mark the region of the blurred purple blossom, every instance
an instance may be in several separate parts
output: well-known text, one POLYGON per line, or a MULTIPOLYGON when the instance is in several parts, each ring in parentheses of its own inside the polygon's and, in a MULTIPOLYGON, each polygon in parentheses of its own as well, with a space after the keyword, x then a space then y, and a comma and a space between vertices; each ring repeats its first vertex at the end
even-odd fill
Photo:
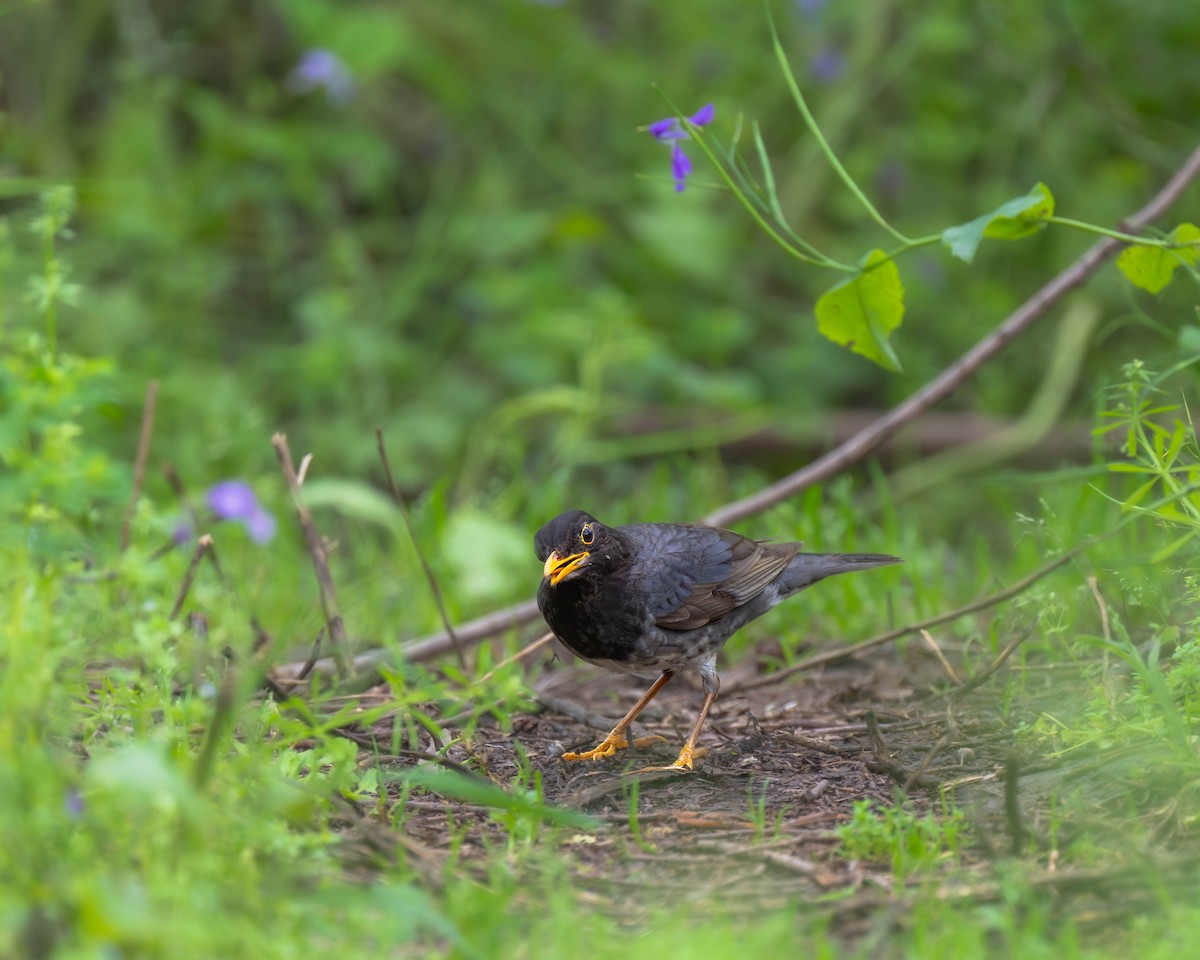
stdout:
POLYGON ((832 47, 823 47, 816 52, 809 65, 809 72, 815 81, 826 84, 834 82, 841 77, 845 69, 845 60, 840 51, 832 47))
POLYGON ((827 6, 828 0, 796 0, 795 5, 798 11, 802 16, 809 17, 814 17, 819 14, 827 6))
POLYGON ((264 544, 273 538, 276 527, 274 517, 260 505, 250 487, 241 481, 232 480, 219 483, 210 488, 207 495, 208 504, 219 520, 234 520, 243 523, 255 543, 264 544))
POLYGON ((83 815, 85 807, 83 796, 76 788, 71 788, 66 791, 64 799, 64 806, 68 817, 72 820, 79 820, 83 815))
POLYGON ((354 98, 356 86, 354 76, 342 60, 331 51, 323 48, 314 48, 305 52, 300 61, 289 74, 286 81, 287 90, 297 94, 308 93, 318 89, 323 89, 329 102, 336 105, 344 105, 354 98))
MULTIPOLYGON (((682 192, 686 185, 686 180, 692 171, 691 163, 681 145, 681 141, 691 138, 678 117, 672 117, 650 124, 646 129, 659 143, 670 143, 672 172, 676 192, 682 192)), ((703 107, 687 120, 695 126, 704 126, 712 121, 715 113, 715 106, 710 103, 703 107)))

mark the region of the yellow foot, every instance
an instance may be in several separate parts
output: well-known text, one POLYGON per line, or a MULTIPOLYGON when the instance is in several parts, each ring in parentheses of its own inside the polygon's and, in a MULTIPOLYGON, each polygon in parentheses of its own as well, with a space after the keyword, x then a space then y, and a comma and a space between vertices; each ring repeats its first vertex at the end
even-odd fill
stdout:
POLYGON ((708 747, 695 748, 685 745, 676 761, 670 765, 639 768, 635 770, 627 771, 627 775, 657 772, 675 772, 693 769, 693 761, 702 758, 708 754, 708 747))
POLYGON ((581 753, 564 753, 561 759, 573 761, 601 759, 613 756, 617 750, 628 748, 628 741, 621 735, 615 732, 609 734, 601 743, 591 750, 581 753))

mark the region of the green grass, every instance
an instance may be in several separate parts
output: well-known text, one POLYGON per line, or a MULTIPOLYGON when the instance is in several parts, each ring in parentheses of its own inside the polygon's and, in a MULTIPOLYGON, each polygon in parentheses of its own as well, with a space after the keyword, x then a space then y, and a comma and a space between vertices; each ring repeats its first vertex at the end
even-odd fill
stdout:
MULTIPOLYGON (((775 166, 763 198, 846 263, 880 242, 858 203, 841 193, 794 113, 756 18, 615 3, 599 11, 513 1, 450 14, 435 5, 398 15, 315 0, 252 11, 229 3, 178 13, 84 1, 66 17, 54 2, 0 11, 0 52, 6 56, 0 287, 0 957, 614 956, 1163 957, 1185 956, 1200 935, 1193 856, 1200 815, 1200 587, 1194 572, 1200 516, 1194 268, 1153 299, 1102 273, 1088 290, 1098 330, 1080 349, 1075 390, 1052 384, 1063 422, 1095 426, 1093 457, 1075 467, 1030 469, 947 456, 932 464, 905 446, 737 525, 751 535, 804 540, 810 549, 892 551, 905 565, 828 582, 738 633, 725 657, 785 668, 811 653, 935 615, 1001 589, 1086 540, 1094 545, 1008 602, 939 627, 934 638, 966 680, 982 675, 1015 637, 1026 636, 1007 666, 963 704, 916 669, 911 702, 940 695, 949 721, 979 721, 1020 751, 1031 808, 1015 855, 973 801, 855 803, 813 854, 818 866, 860 864, 862 883, 769 902, 639 888, 633 901, 585 852, 603 837, 632 857, 681 852, 655 835, 637 779, 625 787, 623 816, 602 820, 549 804, 541 767, 511 738, 515 774, 495 776, 475 747, 485 727, 508 735, 529 711, 542 662, 500 665, 525 639, 515 633, 435 665, 402 663, 403 642, 442 627, 420 560, 427 560, 456 622, 529 597, 537 579, 530 534, 562 508, 584 506, 608 522, 695 518, 794 469, 805 445, 734 461, 717 448, 763 427, 821 437, 829 408, 890 405, 920 385, 1075 253, 1075 237, 1053 227, 1019 245, 983 245, 972 273, 923 246, 903 262, 907 320, 892 340, 908 372, 890 379, 818 338, 807 312, 830 278, 782 270, 776 254, 699 175, 682 197, 662 185, 664 152, 635 127, 664 112, 650 82, 680 101, 715 99, 723 138, 746 110, 775 166), (274 463, 270 434, 284 426, 296 458, 314 453, 306 494, 324 537, 351 646, 393 655, 370 698, 323 677, 293 691, 272 686, 271 667, 305 658, 326 624, 308 553, 274 463), (325 43, 349 60, 363 93, 349 108, 285 93, 291 57, 325 43), (245 480, 280 523, 270 544, 204 516, 207 487, 229 477, 245 480), (128 518, 141 404, 150 378, 161 383, 149 467, 128 518), (412 534, 382 489, 372 430, 380 423, 412 511, 412 534), (183 594, 194 545, 171 540, 193 509, 216 546, 183 594), (446 808, 444 832, 433 841, 413 831, 429 805, 446 808), (368 748, 350 736, 385 730, 368 748)), ((1045 179, 1063 210, 1107 224, 1139 205, 1186 145, 1195 90, 1160 78, 1185 75, 1196 47, 1176 6, 1097 3, 1051 12, 1027 0, 996 8, 803 5, 774 12, 798 80, 844 166, 887 218, 914 237, 964 221, 1045 179), (805 71, 831 50, 845 60, 839 81, 805 71)), ((1033 330, 958 396, 959 409, 1020 416, 1054 370, 1055 335, 1033 330)), ((747 778, 748 843, 768 850, 786 816, 747 778)), ((924 640, 899 641, 901 663, 920 665, 924 640)))
MULTIPOLYGON (((432 769, 399 783, 336 732, 344 723, 396 715, 392 752, 417 744, 441 716, 488 712, 507 725, 524 704, 519 668, 504 668, 480 686, 496 659, 481 655, 470 673, 393 672, 390 697, 361 707, 327 686, 290 701, 261 696, 262 665, 308 635, 315 617, 306 554, 287 536, 264 552, 232 530, 218 529, 223 577, 204 566, 185 609, 205 610, 205 630, 167 618, 186 561, 185 550, 150 559, 165 526, 143 503, 129 553, 119 554, 101 522, 88 537, 90 570, 67 554, 52 563, 41 535, 5 546, 2 581, 4 627, 0 689, 0 753, 11 784, 1 795, 7 879, 0 887, 0 949, 7 955, 93 955, 109 947, 131 955, 303 956, 313 943, 388 954, 560 956, 584 948, 597 957, 659 947, 677 956, 716 957, 747 945, 777 953, 803 943, 818 955, 843 956, 868 947, 844 944, 834 914, 812 903, 755 917, 651 897, 634 925, 598 906, 571 870, 571 838, 599 825, 543 805, 537 772, 522 762, 516 781, 495 785, 432 769), (426 790, 488 808, 499 844, 432 884, 402 844, 406 798, 426 790), (358 853, 346 803, 397 833, 393 848, 358 853), (250 614, 277 640, 257 652, 250 614), (280 582, 303 599, 283 597, 280 582)), ((1036 627, 1021 654, 1027 665, 1074 664, 1085 678, 1076 707, 1026 721, 1023 737, 1050 759, 1089 747, 1157 743, 1126 776, 1125 811, 1112 822, 1128 839, 1089 847, 1077 837, 1059 868, 1107 862, 1161 820, 1161 810, 1139 809, 1135 784, 1156 778, 1168 788, 1176 831, 1193 829, 1200 807, 1194 746, 1200 709, 1196 670, 1194 578, 1129 564, 1172 535, 1138 521, 1014 602, 984 616, 992 630, 965 623, 952 628, 968 671, 985 668, 1018 622, 1036 627), (1089 569, 1101 572, 1109 608, 1108 638, 1095 633, 1096 600, 1081 578, 1089 569)), ((996 949, 1028 955, 1115 956, 1121 951, 1056 913, 1025 879, 1046 854, 1035 850, 1025 868, 999 872, 999 894, 946 906, 945 893, 979 882, 977 872, 955 880, 961 851, 973 842, 955 806, 917 816, 903 803, 877 809, 863 802, 838 830, 841 858, 888 863, 907 900, 908 919, 887 937, 886 956, 983 956, 996 949)), ((985 572, 971 566, 973 542, 916 540, 916 522, 896 513, 886 521, 893 537, 912 546, 902 578, 813 594, 804 619, 819 634, 860 636, 877 626, 880 593, 889 594, 899 623, 947 607, 995 579, 1013 576, 1102 522, 1117 524, 1120 474, 1104 497, 1059 483, 1048 486, 1036 524, 985 572)), ((356 635, 392 639, 377 595, 387 578, 351 576, 395 552, 362 531, 363 520, 342 515, 351 548, 335 554, 334 570, 356 635)), ((844 484, 773 512, 785 535, 814 528, 843 545, 881 542, 881 528, 853 511, 853 492, 844 484)), ((1155 914, 1118 929, 1121 946, 1200 926, 1174 892, 1155 914)), ((769 812, 752 793, 747 806, 759 843, 770 836, 769 812)), ((629 837, 644 850, 655 849, 637 830, 637 794, 630 797, 629 837)), ((42 523, 68 537, 78 536, 64 509, 42 523)), ((1003 681, 1015 703, 1030 679, 1018 670, 1003 681)), ((783 617, 775 629, 800 636, 799 622, 783 617)), ((417 510, 418 530, 431 522, 426 501, 417 510)), ((91 458, 84 435, 75 456, 91 458)))

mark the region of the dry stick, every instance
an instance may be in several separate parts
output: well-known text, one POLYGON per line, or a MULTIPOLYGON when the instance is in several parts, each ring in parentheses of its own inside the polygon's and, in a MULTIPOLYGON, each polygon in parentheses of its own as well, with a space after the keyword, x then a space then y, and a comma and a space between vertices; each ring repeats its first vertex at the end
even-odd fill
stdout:
MULTIPOLYGON (((536 602, 531 600, 484 616, 460 625, 456 629, 456 636, 462 645, 471 645, 531 622, 541 617, 536 602)), ((405 645, 400 652, 399 659, 411 663, 427 662, 454 650, 448 634, 441 632, 405 645)), ((356 655, 352 661, 359 672, 377 671, 380 665, 394 662, 396 655, 390 648, 378 648, 356 655)), ((280 665, 276 672, 280 678, 294 677, 301 666, 300 662, 280 665)), ((317 662, 314 672, 324 675, 331 673, 331 664, 326 658, 317 662)))
POLYGON ((957 685, 962 682, 953 667, 948 660, 933 636, 928 630, 922 629, 920 632, 923 638, 934 654, 953 682, 957 685))
POLYGON ((135 461, 133 487, 123 520, 120 537, 120 549, 122 553, 129 547, 131 523, 142 488, 153 429, 158 388, 158 380, 151 380, 148 385, 144 403, 142 424, 135 461))
MULTIPOLYGON (((954 365, 899 407, 864 428, 823 457, 757 495, 724 506, 708 515, 707 523, 725 524, 772 506, 775 502, 863 458, 904 424, 953 391, 965 379, 1012 340, 1066 293, 1078 286, 1121 247, 1121 242, 1105 237, 1013 312, 995 331, 957 361, 954 365)), ((1165 212, 1200 171, 1200 147, 1196 148, 1161 190, 1148 204, 1125 220, 1121 227, 1127 232, 1138 230, 1165 212)), ((470 622, 457 631, 459 642, 466 644, 478 642, 539 617, 535 601, 526 601, 470 622)), ((405 646, 402 657, 408 662, 419 662, 435 658, 453 648, 443 632, 405 646)), ((382 648, 359 655, 354 662, 361 670, 372 669, 392 658, 392 651, 382 648)), ((906 630, 849 650, 869 648, 912 631, 906 630)), ((912 629, 942 622, 937 618, 912 629)), ((298 665, 286 665, 283 670, 298 669, 298 665)), ((841 659, 842 651, 831 659, 841 659)))
POLYGON ((1075 547, 1039 568, 1012 586, 987 596, 964 606, 917 623, 893 630, 853 645, 809 657, 772 674, 753 678, 736 685, 735 689, 739 692, 773 684, 786 677, 799 672, 852 657, 862 652, 882 645, 912 633, 958 619, 969 614, 998 604, 1024 591, 1040 579, 1067 563, 1080 553, 1094 544, 1099 538, 1093 538, 1075 547))
POLYGON ((1094 575, 1089 575, 1086 582, 1097 604, 1101 621, 1103 639, 1107 643, 1111 643, 1111 627, 1109 614, 1106 603, 1098 588, 1098 578, 1094 575))
POLYGON ((202 559, 212 546, 213 541, 210 535, 204 534, 199 537, 197 544, 181 585, 174 605, 169 615, 169 620, 174 620, 180 613, 195 577, 202 559))
POLYGON ((457 658, 459 667, 465 672, 467 668, 465 654, 459 642, 446 610, 440 587, 422 548, 405 501, 394 479, 386 449, 382 429, 377 426, 375 430, 379 455, 382 462, 391 493, 398 506, 410 539, 429 584, 443 625, 457 658))
POLYGON ((954 697, 961 696, 983 685, 995 674, 1011 655, 1034 631, 1034 626, 1030 625, 1024 632, 1009 643, 999 654, 986 670, 949 691, 950 695, 954 697))
POLYGON ((281 433, 277 433, 271 438, 300 523, 311 558, 318 583, 322 606, 339 677, 345 678, 354 674, 354 663, 348 652, 348 643, 344 623, 338 605, 335 588, 329 569, 325 546, 315 527, 311 513, 302 498, 299 479, 294 468, 286 436, 281 433))
POLYGON ((553 632, 547 632, 498 664, 481 677, 476 683, 482 685, 492 678, 498 671, 509 665, 522 659, 556 639, 553 632))
POLYGON ((913 787, 925 781, 925 775, 933 760, 948 743, 949 739, 948 735, 943 735, 927 753, 922 763, 908 777, 901 788, 906 795, 913 787))
POLYGON ((319 656, 323 638, 326 632, 326 627, 323 625, 318 631, 309 658, 304 664, 297 676, 297 680, 304 681, 311 672, 319 656))
MULTIPOLYGON (((988 335, 915 394, 824 456, 757 493, 717 509, 705 518, 705 523, 723 526, 762 511, 818 482, 838 473, 868 455, 908 422, 951 394, 968 378, 1068 293, 1080 285, 1105 262, 1125 245, 1115 238, 1104 237, 1035 293, 988 335)), ((1125 232, 1136 232, 1161 215, 1200 172, 1200 147, 1197 147, 1178 171, 1149 203, 1124 221, 1120 228, 1125 232)))

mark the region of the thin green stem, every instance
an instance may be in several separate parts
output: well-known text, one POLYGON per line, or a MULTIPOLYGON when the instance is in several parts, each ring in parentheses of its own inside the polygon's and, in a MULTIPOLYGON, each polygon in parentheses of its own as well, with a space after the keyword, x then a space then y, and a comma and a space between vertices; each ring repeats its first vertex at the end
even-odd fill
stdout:
POLYGON ((1191 244, 1176 244, 1172 242, 1143 237, 1109 229, 1085 222, 1055 215, 1045 218, 1047 222, 1052 223, 1119 240, 1127 243, 1145 246, 1153 246, 1169 248, 1183 246, 1190 246, 1191 244))
POLYGON ((902 254, 917 248, 938 244, 942 242, 942 236, 939 234, 912 239, 905 239, 901 245, 886 253, 886 257, 889 261, 895 259, 902 254))
POLYGON ((907 245, 910 241, 906 236, 889 224, 873 205, 842 164, 825 138, 809 109, 793 73, 782 45, 768 6, 767 12, 775 53, 791 95, 806 125, 834 170, 846 186, 859 201, 878 225, 902 243, 907 245))
POLYGON ((838 262, 824 255, 810 247, 813 253, 807 253, 788 241, 762 214, 751 201, 743 188, 735 182, 724 163, 720 162, 714 150, 709 146, 699 128, 687 121, 685 117, 680 115, 693 140, 703 150, 713 166, 756 223, 784 250, 794 257, 808 264, 827 267, 847 273, 857 273, 856 267, 838 262))

